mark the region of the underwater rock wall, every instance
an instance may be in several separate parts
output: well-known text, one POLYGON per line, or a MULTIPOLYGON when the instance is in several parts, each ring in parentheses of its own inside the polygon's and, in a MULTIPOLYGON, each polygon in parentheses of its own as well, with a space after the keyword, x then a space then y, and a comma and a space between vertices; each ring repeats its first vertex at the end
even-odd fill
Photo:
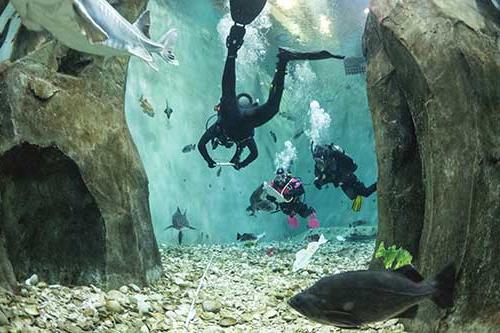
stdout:
MULTIPOLYGON (((35 273, 48 283, 85 284, 93 283, 110 288, 129 283, 145 284, 155 280, 161 276, 160 256, 152 227, 148 199, 149 195, 147 178, 125 121, 124 108, 124 89, 128 59, 114 58, 103 68, 98 59, 69 50, 50 40, 47 34, 32 33, 22 28, 14 45, 13 62, 0 63, 0 240, 6 245, 0 249, 0 282, 3 287, 14 287, 13 272, 19 280, 35 273)), ((128 19, 133 19, 145 5, 145 0, 120 2, 119 9, 128 19)))
POLYGON ((365 51, 369 59, 368 74, 368 96, 375 127, 379 172, 379 231, 378 240, 408 248, 416 258, 416 264, 425 276, 433 276, 449 262, 455 262, 458 271, 456 286, 456 305, 449 313, 440 312, 430 303, 422 307, 416 320, 407 323, 408 328, 416 332, 497 332, 500 325, 500 269, 498 265, 500 223, 500 102, 500 13, 490 1, 459 0, 455 1, 433 0, 384 1, 372 0, 370 6, 371 11, 365 33, 365 51))

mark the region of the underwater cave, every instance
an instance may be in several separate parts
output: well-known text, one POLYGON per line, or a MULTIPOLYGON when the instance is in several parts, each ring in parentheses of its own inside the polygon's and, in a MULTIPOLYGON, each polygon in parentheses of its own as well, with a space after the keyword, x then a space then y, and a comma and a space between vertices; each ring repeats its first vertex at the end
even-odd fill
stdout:
POLYGON ((99 208, 83 182, 78 168, 75 163, 56 147, 43 148, 35 145, 24 143, 10 149, 0 157, 0 229, 6 240, 7 253, 18 280, 28 277, 35 271, 40 278, 49 283, 59 283, 67 285, 76 285, 89 282, 97 284, 103 283, 105 255, 105 232, 103 220, 99 208))

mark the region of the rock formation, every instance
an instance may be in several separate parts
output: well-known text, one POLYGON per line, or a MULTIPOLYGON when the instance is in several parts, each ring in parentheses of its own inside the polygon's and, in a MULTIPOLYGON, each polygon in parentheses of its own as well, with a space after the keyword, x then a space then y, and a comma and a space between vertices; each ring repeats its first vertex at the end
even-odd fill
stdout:
MULTIPOLYGON (((13 271, 19 280, 35 273, 48 283, 81 284, 95 283, 109 288, 128 283, 146 284, 158 278, 161 273, 160 257, 153 231, 149 208, 147 178, 126 124, 124 112, 124 90, 128 58, 115 58, 104 67, 99 59, 70 50, 50 38, 47 34, 30 32, 22 28, 17 37, 11 62, 0 65, 0 285, 13 288, 13 271)), ((133 21, 147 1, 135 0, 120 3, 117 7, 122 14, 133 21)))
POLYGON ((416 320, 407 322, 408 328, 416 332, 498 332, 500 328, 500 224, 500 13, 489 0, 408 0, 404 1, 384 0, 372 0, 364 40, 365 53, 368 58, 368 96, 375 127, 379 172, 379 217, 380 221, 378 241, 405 247, 415 256, 417 266, 425 276, 433 276, 449 262, 455 262, 457 269, 455 307, 448 312, 440 311, 431 303, 421 306, 416 320))

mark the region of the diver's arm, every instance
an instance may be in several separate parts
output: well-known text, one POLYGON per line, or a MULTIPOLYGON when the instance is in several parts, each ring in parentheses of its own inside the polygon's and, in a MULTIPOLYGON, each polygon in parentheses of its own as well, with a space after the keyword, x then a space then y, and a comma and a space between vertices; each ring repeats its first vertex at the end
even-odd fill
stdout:
POLYGON ((305 192, 304 188, 301 181, 299 179, 295 179, 289 186, 291 187, 289 190, 288 194, 289 194, 294 197, 297 197, 303 195, 305 192))
POLYGON ((198 149, 203 158, 208 164, 209 168, 213 168, 216 166, 216 162, 212 159, 208 153, 206 146, 212 139, 216 137, 216 125, 214 124, 208 129, 206 131, 201 138, 198 144, 198 149))
POLYGON ((239 164, 239 168, 243 168, 247 166, 255 160, 258 156, 258 151, 256 143, 254 139, 252 138, 251 138, 246 141, 246 146, 250 149, 250 153, 245 160, 240 163, 239 164))
POLYGON ((239 165, 240 161, 241 155, 245 147, 244 145, 239 145, 239 143, 236 147, 236 150, 231 160, 230 159, 230 163, 232 163, 236 165, 239 165))

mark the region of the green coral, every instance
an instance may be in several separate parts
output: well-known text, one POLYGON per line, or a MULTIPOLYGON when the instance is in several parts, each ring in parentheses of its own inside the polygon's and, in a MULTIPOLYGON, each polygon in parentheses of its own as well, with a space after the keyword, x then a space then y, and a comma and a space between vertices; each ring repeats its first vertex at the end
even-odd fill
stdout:
POLYGON ((394 245, 390 246, 391 247, 385 248, 384 242, 381 242, 375 254, 375 258, 380 258, 383 262, 386 269, 396 270, 401 267, 411 264, 413 259, 412 255, 406 250, 402 248, 398 248, 394 245))

